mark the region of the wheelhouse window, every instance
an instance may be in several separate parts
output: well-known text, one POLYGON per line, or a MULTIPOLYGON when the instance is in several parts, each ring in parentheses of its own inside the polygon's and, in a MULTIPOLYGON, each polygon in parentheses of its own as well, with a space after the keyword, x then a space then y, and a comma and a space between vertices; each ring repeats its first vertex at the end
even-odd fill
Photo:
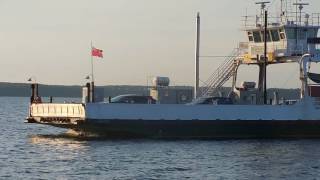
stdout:
POLYGON ((262 42, 261 35, 260 36, 260 31, 253 31, 254 42, 258 43, 261 42, 262 42))
POLYGON ((253 42, 254 40, 252 32, 249 31, 248 33, 247 31, 248 35, 249 42, 253 42))
POLYGON ((280 40, 279 34, 278 30, 271 30, 271 34, 272 40, 273 41, 275 42, 280 40))
POLYGON ((306 39, 307 35, 307 29, 299 29, 299 34, 298 32, 299 36, 299 39, 304 40, 302 39, 306 39))
POLYGON ((286 39, 286 37, 285 32, 283 28, 282 28, 279 30, 280 34, 280 39, 282 40, 286 39))
POLYGON ((318 29, 316 28, 311 28, 313 29, 308 29, 307 36, 309 38, 316 38, 318 34, 318 29))
MULTIPOLYGON (((270 33, 270 31, 267 31, 266 35, 267 39, 267 42, 271 42, 270 33)), ((261 34, 263 42, 264 42, 264 31, 262 31, 261 34)))
POLYGON ((315 29, 310 29, 309 28, 307 37, 309 38, 313 38, 317 36, 317 30, 315 29))
POLYGON ((298 39, 302 40, 306 39, 308 31, 307 29, 297 28, 287 28, 286 30, 286 34, 288 39, 294 39, 298 38, 298 39))
POLYGON ((297 35, 297 33, 296 29, 292 28, 288 28, 287 30, 286 28, 286 35, 288 39, 296 39, 297 35))

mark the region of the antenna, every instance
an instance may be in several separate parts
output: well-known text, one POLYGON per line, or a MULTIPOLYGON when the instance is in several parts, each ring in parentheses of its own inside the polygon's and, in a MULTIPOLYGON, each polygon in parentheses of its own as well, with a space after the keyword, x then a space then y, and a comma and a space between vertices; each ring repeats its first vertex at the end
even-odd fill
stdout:
MULTIPOLYGON (((307 3, 299 2, 299 3, 297 2, 292 4, 297 7, 295 8, 298 9, 299 9, 299 22, 301 26, 302 12, 303 7, 309 5, 309 3, 307 3)), ((296 22, 298 22, 298 19, 296 19, 296 22)), ((298 13, 297 11, 296 13, 298 13)))
POLYGON ((284 10, 284 0, 281 0, 280 4, 281 2, 280 7, 280 20, 282 24, 284 22, 284 18, 286 14, 286 12, 284 10))
POLYGON ((261 20, 261 24, 263 24, 263 21, 264 17, 263 19, 265 8, 266 8, 266 4, 270 3, 270 1, 260 1, 262 2, 257 2, 254 4, 261 5, 261 15, 260 16, 261 20))
POLYGON ((281 0, 280 8, 281 12, 281 17, 283 14, 283 1, 285 0, 281 0))
POLYGON ((270 3, 270 1, 260 1, 262 2, 257 2, 254 4, 261 5, 261 10, 264 10, 266 6, 266 4, 270 3))
POLYGON ((245 17, 245 24, 244 25, 246 29, 247 26, 248 16, 248 12, 246 7, 246 13, 244 17, 245 17))

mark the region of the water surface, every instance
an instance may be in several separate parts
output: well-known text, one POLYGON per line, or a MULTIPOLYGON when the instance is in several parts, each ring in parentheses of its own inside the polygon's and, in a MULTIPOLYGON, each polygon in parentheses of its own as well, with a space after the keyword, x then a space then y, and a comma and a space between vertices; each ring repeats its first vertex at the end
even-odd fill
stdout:
POLYGON ((28 98, 12 97, 0 97, 0 179, 33 179, 37 178, 46 179, 320 179, 320 140, 229 140, 218 141, 190 140, 179 141, 143 140, 85 140, 65 135, 66 130, 42 125, 23 123, 28 111, 28 98))

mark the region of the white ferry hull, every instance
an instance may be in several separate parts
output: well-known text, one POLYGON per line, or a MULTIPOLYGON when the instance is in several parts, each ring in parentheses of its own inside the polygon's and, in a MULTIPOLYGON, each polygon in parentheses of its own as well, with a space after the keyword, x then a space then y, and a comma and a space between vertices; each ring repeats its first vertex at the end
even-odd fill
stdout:
MULTIPOLYGON (((160 138, 275 138, 290 137, 307 138, 320 137, 320 108, 317 107, 315 99, 309 98, 301 101, 294 105, 215 105, 166 105, 122 104, 90 103, 85 105, 73 106, 73 108, 84 107, 79 112, 85 112, 78 117, 72 114, 58 114, 64 110, 56 110, 58 105, 52 104, 35 104, 31 106, 31 111, 30 122, 46 124, 60 127, 73 129, 84 134, 96 134, 100 136, 107 137, 132 138, 137 137, 160 138), (56 108, 55 113, 38 113, 45 112, 41 110, 40 106, 50 112, 50 108, 56 108)), ((76 112, 70 106, 69 112, 76 112)))
POLYGON ((126 104, 90 103, 85 105, 86 117, 88 119, 114 119, 137 120, 212 120, 320 120, 320 104, 318 99, 307 97, 292 105, 181 105, 157 104, 153 105, 145 104, 126 104))

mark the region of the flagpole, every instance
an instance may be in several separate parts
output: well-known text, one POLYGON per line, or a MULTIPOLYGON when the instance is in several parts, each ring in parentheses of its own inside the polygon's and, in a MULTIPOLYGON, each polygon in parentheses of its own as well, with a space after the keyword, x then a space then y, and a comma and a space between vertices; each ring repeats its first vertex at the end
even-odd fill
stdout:
POLYGON ((91 101, 94 102, 94 71, 93 64, 94 66, 93 61, 93 57, 92 52, 93 48, 92 41, 91 42, 91 94, 92 98, 91 96, 91 101))
POLYGON ((91 40, 91 76, 92 80, 91 78, 92 82, 94 82, 94 75, 93 70, 94 72, 93 63, 93 58, 92 51, 93 47, 92 42, 91 40))

